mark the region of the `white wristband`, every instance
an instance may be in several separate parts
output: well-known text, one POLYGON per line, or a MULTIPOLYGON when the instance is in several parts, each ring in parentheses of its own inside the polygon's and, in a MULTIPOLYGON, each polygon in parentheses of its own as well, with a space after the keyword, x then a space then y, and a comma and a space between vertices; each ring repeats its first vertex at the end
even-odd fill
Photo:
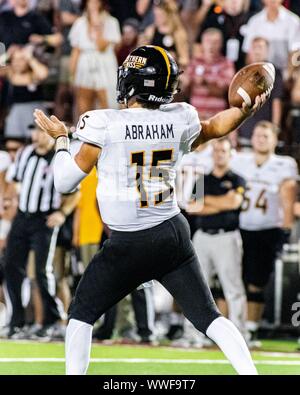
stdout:
POLYGON ((69 152, 70 150, 70 142, 68 137, 66 136, 60 136, 56 139, 56 143, 55 150, 56 148, 56 153, 60 151, 65 151, 69 152))
POLYGON ((5 240, 7 237, 11 228, 11 222, 7 220, 3 219, 1 220, 0 221, 0 240, 5 240))

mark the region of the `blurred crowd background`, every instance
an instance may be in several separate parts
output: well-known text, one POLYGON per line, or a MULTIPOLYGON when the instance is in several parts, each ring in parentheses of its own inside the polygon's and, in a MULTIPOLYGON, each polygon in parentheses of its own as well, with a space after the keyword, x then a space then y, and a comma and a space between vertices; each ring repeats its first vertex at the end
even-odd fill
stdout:
MULTIPOLYGON (((276 69, 276 82, 270 99, 261 111, 230 136, 230 152, 251 152, 253 132, 259 123, 261 129, 276 130, 278 137, 276 153, 299 160, 300 132, 300 0, 0 0, 0 88, 0 246, 2 282, 0 324, 3 336, 14 338, 49 339, 63 337, 67 309, 76 286, 90 259, 109 235, 109 230, 102 222, 97 206, 95 193, 97 181, 95 171, 83 182, 80 189, 71 196, 57 198, 57 204, 47 208, 46 226, 58 233, 54 245, 46 244, 48 250, 52 246, 53 260, 46 257, 42 263, 38 263, 39 247, 49 235, 40 233, 35 242, 21 240, 16 237, 8 243, 11 226, 21 211, 30 225, 41 214, 39 209, 24 208, 24 188, 35 190, 28 180, 37 169, 28 170, 25 165, 33 151, 42 157, 53 150, 53 144, 38 132, 33 121, 33 109, 40 108, 64 121, 74 131, 80 115, 91 109, 119 108, 116 99, 117 69, 133 49, 142 44, 158 45, 166 49, 175 57, 183 72, 181 76, 181 91, 176 97, 176 101, 185 101, 195 106, 202 120, 228 108, 227 94, 229 85, 236 71, 249 63, 271 61, 276 69), (18 269, 5 269, 8 259, 23 267, 17 280, 13 275, 18 269), (53 274, 56 289, 51 293, 45 284, 53 274), (37 268, 39 264, 42 268, 41 274, 37 268), (17 313, 13 309, 25 310, 17 313)), ((180 310, 157 284, 146 284, 103 317, 96 328, 95 338, 102 340, 120 337, 129 341, 153 342, 165 338, 180 345, 206 345, 207 339, 198 336, 181 317, 180 310)), ((297 329, 291 325, 291 315, 284 319, 278 312, 278 302, 283 310, 283 302, 276 300, 276 289, 274 275, 269 278, 267 300, 264 319, 266 325, 254 326, 253 333, 260 328, 271 329, 282 328, 290 335, 297 336, 297 329)), ((299 277, 298 251, 296 247, 298 242, 297 217, 300 213, 297 196, 288 198, 292 209, 292 236, 286 241, 289 246, 285 255, 297 265, 288 276, 299 277)), ((201 159, 204 167, 216 158, 211 152, 222 148, 226 156, 227 142, 224 147, 206 147, 201 159)), ((221 308, 226 313, 224 297, 216 279, 221 308)), ((289 177, 298 182, 298 171, 295 166, 289 177)), ((281 273, 281 285, 290 278, 281 273)), ((300 292, 300 284, 299 288, 294 297, 295 303, 300 292)), ((178 185, 179 194, 184 186, 178 185)))

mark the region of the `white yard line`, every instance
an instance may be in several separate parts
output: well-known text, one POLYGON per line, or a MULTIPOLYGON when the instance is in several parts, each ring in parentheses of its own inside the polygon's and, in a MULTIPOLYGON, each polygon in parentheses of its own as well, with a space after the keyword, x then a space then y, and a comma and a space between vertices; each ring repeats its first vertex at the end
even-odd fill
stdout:
POLYGON ((296 353, 297 352, 278 352, 260 351, 254 351, 255 355, 258 356, 275 357, 293 358, 299 358, 300 360, 300 352, 296 353))
MULTIPOLYGON (((91 358, 91 363, 146 363, 155 364, 157 363, 168 364, 229 364, 228 360, 208 359, 159 359, 137 358, 91 358)), ((37 363, 42 362, 59 363, 63 363, 65 362, 64 358, 0 358, 0 363, 37 363)), ((300 366, 300 360, 296 361, 268 360, 256 360, 253 362, 257 365, 263 365, 296 366, 300 366)))

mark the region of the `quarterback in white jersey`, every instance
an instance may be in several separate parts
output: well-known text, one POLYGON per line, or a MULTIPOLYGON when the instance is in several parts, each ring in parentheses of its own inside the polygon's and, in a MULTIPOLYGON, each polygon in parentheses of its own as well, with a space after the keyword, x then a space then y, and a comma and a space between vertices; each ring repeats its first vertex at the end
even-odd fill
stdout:
POLYGON ((97 165, 98 170, 98 180, 97 197, 103 222, 107 224, 110 229, 120 231, 135 231, 149 228, 157 225, 179 213, 175 190, 176 165, 185 153, 189 152, 192 143, 199 134, 201 128, 197 111, 191 105, 184 103, 175 103, 161 106, 155 110, 139 108, 121 110, 91 111, 82 116, 78 124, 76 134, 78 139, 86 143, 90 143, 102 149, 97 165))
POLYGON ((158 46, 144 46, 134 50, 119 69, 118 82, 118 101, 127 107, 121 110, 105 110, 88 112, 81 117, 77 130, 77 137, 84 142, 74 159, 69 153, 68 130, 55 116, 49 118, 39 110, 35 110, 35 118, 39 126, 56 139, 55 184, 58 191, 70 191, 97 165, 99 184, 97 194, 102 217, 112 230, 110 239, 106 241, 100 252, 92 259, 81 280, 69 311, 69 322, 66 335, 66 374, 85 374, 88 367, 90 346, 93 324, 107 310, 141 284, 156 279, 169 291, 181 307, 184 314, 198 330, 206 334, 218 344, 238 372, 242 374, 257 374, 256 370, 244 340, 235 326, 221 315, 216 306, 202 274, 201 269, 190 239, 189 228, 177 205, 175 193, 175 177, 176 167, 183 155, 211 139, 221 137, 235 129, 266 101, 266 94, 258 97, 251 108, 244 103, 242 108, 233 107, 205 121, 200 121, 194 108, 186 103, 169 104, 177 91, 180 72, 176 63, 168 52, 158 46))
POLYGON ((248 328, 252 335, 255 346, 255 339, 258 328, 258 324, 262 316, 264 304, 264 289, 274 268, 275 259, 283 244, 288 241, 294 218, 293 210, 296 194, 296 180, 298 173, 297 164, 292 157, 275 155, 274 151, 277 143, 277 127, 269 122, 261 121, 254 128, 252 139, 253 152, 237 154, 232 160, 231 168, 246 179, 247 185, 240 220, 240 225, 244 251, 243 264, 244 279, 247 291, 248 305, 248 328))

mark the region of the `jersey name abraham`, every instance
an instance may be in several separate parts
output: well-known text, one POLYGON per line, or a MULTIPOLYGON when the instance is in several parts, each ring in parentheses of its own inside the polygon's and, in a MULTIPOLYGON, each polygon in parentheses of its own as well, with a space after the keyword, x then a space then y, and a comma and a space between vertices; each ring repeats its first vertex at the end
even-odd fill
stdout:
POLYGON ((134 108, 119 110, 98 110, 87 112, 81 116, 76 131, 77 137, 83 142, 88 143, 101 147, 102 151, 97 164, 98 179, 97 198, 103 222, 107 224, 112 230, 127 231, 136 231, 153 227, 174 216, 180 211, 176 199, 175 185, 176 169, 183 155, 189 152, 192 144, 199 134, 201 128, 197 111, 191 105, 184 103, 160 105, 159 109, 153 110, 142 108, 134 108))

